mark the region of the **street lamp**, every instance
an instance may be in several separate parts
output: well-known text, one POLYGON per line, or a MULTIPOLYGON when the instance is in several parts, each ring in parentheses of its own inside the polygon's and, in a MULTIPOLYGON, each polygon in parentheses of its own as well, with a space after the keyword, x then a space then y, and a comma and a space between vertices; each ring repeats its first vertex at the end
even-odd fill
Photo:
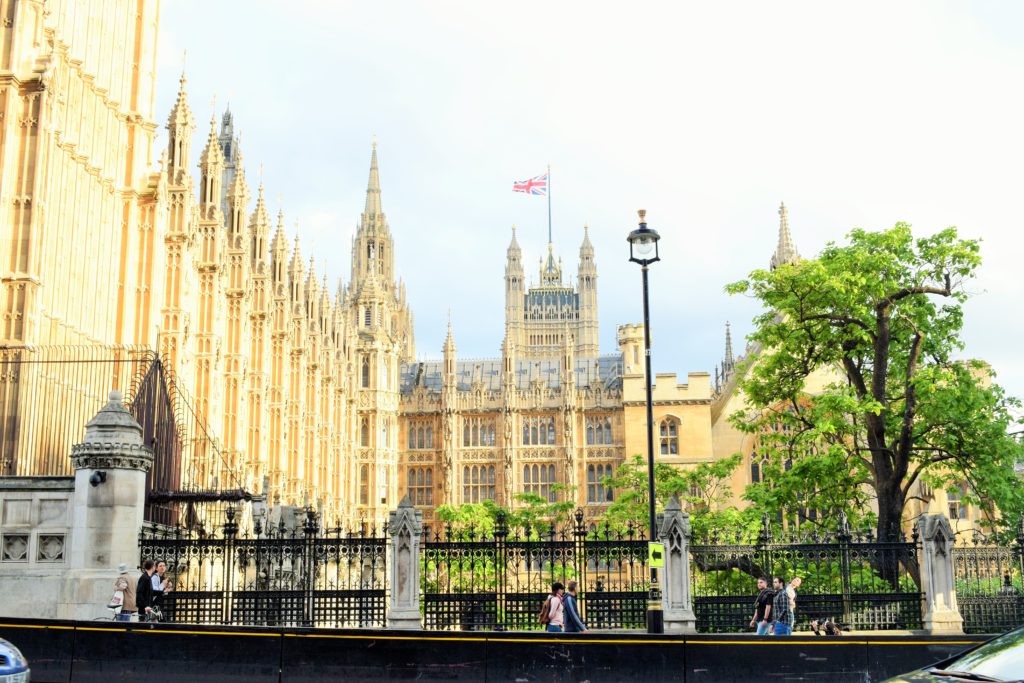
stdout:
MULTIPOLYGON (((639 228, 631 232, 627 238, 630 245, 630 261, 640 264, 642 272, 643 294, 646 408, 647 414, 648 501, 649 505, 649 541, 654 542, 657 537, 654 468, 654 437, 649 313, 648 272, 649 265, 660 260, 658 253, 658 241, 660 237, 657 231, 648 228, 645 218, 646 210, 639 210, 639 228)), ((657 568, 650 566, 650 583, 647 616, 647 633, 663 633, 664 629, 660 590, 658 585, 657 568)))

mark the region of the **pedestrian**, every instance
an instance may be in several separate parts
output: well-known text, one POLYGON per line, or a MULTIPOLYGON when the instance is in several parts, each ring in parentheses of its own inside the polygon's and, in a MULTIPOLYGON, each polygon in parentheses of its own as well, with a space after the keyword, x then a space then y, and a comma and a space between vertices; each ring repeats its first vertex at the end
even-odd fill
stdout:
POLYGON ((757 580, 758 593, 754 605, 754 612, 750 623, 750 627, 756 628, 756 635, 762 636, 770 633, 772 618, 772 605, 775 593, 769 586, 766 577, 759 577, 757 580))
POLYGON ((567 584, 563 600, 565 615, 565 632, 587 632, 587 628, 580 616, 577 599, 577 582, 571 579, 567 584))
POLYGON ((154 574, 152 576, 152 584, 154 595, 153 603, 154 607, 162 607, 162 596, 169 590, 169 580, 165 578, 166 572, 166 564, 163 560, 156 562, 154 574))
POLYGON ((802 586, 802 578, 797 576, 792 579, 786 589, 786 591, 790 599, 790 607, 793 614, 793 622, 795 623, 796 619, 797 605, 797 590, 802 586))
MULTIPOLYGON (((131 622, 133 615, 137 612, 136 593, 136 583, 128 576, 129 566, 125 562, 118 565, 118 576, 114 584, 114 594, 121 593, 121 604, 119 612, 115 607, 107 606, 115 610, 115 621, 131 622)), ((111 605, 114 604, 112 600, 111 605)))
POLYGON ((546 598, 541 610, 539 617, 540 622, 544 625, 547 632, 554 632, 559 633, 563 631, 564 621, 564 608, 563 601, 564 587, 561 582, 554 582, 551 587, 551 593, 546 598))
POLYGON ((135 599, 137 608, 140 618, 147 617, 152 612, 154 603, 154 595, 152 578, 155 572, 155 565, 152 559, 146 559, 143 564, 143 571, 137 583, 135 599))
POLYGON ((773 619, 772 636, 784 636, 791 635, 794 622, 794 614, 791 607, 790 597, 783 578, 776 576, 773 580, 773 586, 775 590, 772 606, 772 615, 773 619))

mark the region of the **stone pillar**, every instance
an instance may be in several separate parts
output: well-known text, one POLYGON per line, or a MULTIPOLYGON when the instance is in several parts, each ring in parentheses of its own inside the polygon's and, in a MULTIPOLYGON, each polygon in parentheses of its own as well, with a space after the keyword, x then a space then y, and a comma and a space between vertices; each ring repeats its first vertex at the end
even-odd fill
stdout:
POLYGON ((925 599, 924 628, 930 634, 963 634, 963 619, 959 612, 955 588, 955 577, 952 553, 955 540, 955 535, 947 518, 943 515, 922 515, 918 520, 917 524, 922 546, 920 560, 921 588, 925 599))
POLYGON ((406 495, 395 510, 390 513, 388 531, 390 538, 388 565, 390 584, 390 595, 387 627, 393 629, 422 629, 419 599, 420 595, 420 542, 422 531, 422 512, 415 509, 406 495))
POLYGON ((691 530, 688 513, 682 511, 678 497, 674 496, 666 506, 664 514, 658 528, 660 541, 665 545, 665 564, 662 583, 663 587, 662 600, 665 633, 696 633, 696 627, 692 603, 690 573, 689 543, 691 538, 691 530))
POLYGON ((142 429, 122 404, 123 398, 119 391, 111 391, 108 402, 86 426, 85 440, 73 446, 71 456, 75 472, 75 484, 70 545, 70 568, 61 592, 59 613, 65 618, 89 620, 101 616, 110 616, 105 607, 109 599, 119 563, 130 566, 133 578, 139 577, 139 536, 143 522, 146 476, 153 463, 153 451, 143 444, 142 429))

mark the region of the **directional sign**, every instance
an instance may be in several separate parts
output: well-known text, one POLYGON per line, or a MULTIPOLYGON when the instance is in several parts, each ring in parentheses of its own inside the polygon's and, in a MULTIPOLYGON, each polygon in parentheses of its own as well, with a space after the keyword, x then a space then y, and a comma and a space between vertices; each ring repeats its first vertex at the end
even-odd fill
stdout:
POLYGON ((664 567, 664 544, 657 542, 648 542, 649 556, 649 566, 653 568, 660 568, 664 567))

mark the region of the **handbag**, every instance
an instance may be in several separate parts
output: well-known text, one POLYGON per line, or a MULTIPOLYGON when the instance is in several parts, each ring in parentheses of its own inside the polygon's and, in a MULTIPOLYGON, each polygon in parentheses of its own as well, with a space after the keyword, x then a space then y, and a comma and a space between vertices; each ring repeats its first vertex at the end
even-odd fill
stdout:
POLYGON ((124 596, 124 592, 120 590, 115 590, 107 607, 107 608, 112 610, 118 614, 122 611, 124 596))

